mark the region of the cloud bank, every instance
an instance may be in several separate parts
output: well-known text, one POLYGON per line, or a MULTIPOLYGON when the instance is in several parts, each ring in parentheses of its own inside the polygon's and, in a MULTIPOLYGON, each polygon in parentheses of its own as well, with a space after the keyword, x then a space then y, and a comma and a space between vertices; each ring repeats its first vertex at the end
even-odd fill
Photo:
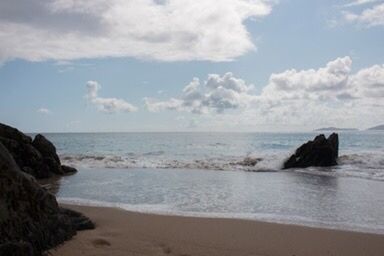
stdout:
POLYGON ((143 59, 152 59, 162 61, 195 60, 228 61, 256 48, 243 22, 248 19, 261 18, 271 13, 274 0, 223 0, 219 1, 211 0, 200 1, 188 0, 170 0, 164 1, 144 0, 3 0, 0 3, 0 62, 17 58, 33 61, 54 60, 69 60, 83 58, 122 57, 133 57, 143 59))
POLYGON ((359 127, 362 123, 374 123, 382 120, 384 113, 384 65, 376 65, 362 69, 354 73, 351 72, 352 62, 351 58, 347 56, 329 62, 323 67, 318 69, 298 70, 292 69, 276 74, 272 74, 267 85, 263 90, 259 98, 260 112, 265 113, 266 120, 270 122, 280 122, 292 124, 332 125, 353 126, 359 127))
POLYGON ((152 98, 145 98, 145 103, 149 111, 154 112, 164 110, 170 110, 185 111, 200 114, 205 114, 214 111, 218 113, 223 113, 225 110, 242 108, 246 106, 252 98, 251 92, 253 88, 253 85, 248 85, 244 80, 236 78, 232 73, 227 73, 222 76, 215 74, 209 74, 207 80, 202 83, 198 78, 194 78, 183 90, 180 97, 170 99, 162 102, 152 98))
POLYGON ((347 98, 353 97, 348 89, 350 86, 349 81, 351 69, 352 61, 350 57, 346 56, 346 57, 336 59, 327 63, 325 67, 320 68, 316 70, 314 69, 302 70, 298 71, 294 69, 287 70, 283 72, 271 75, 268 84, 263 90, 261 97, 270 99, 291 100, 298 100, 302 99, 315 100, 325 100, 347 98))
POLYGON ((214 115, 217 122, 221 121, 228 124, 238 123, 243 125, 260 124, 315 125, 331 124, 336 125, 358 125, 362 123, 375 123, 384 116, 384 65, 375 65, 352 72, 352 60, 348 55, 328 62, 325 66, 317 69, 309 69, 301 70, 291 69, 272 74, 260 94, 254 93, 253 85, 247 84, 244 80, 237 78, 231 73, 227 73, 222 76, 215 74, 210 74, 205 82, 201 83, 198 78, 194 78, 183 90, 180 96, 166 100, 144 99, 149 111, 173 110, 182 112, 189 112, 201 115, 214 115))
MULTIPOLYGON (((346 11, 343 12, 343 19, 348 22, 350 23, 354 23, 362 25, 368 27, 380 26, 384 26, 384 3, 380 3, 370 7, 366 8, 359 13, 358 12, 346 11)), ((377 2, 378 1, 373 1, 364 0, 360 1, 356 1, 348 5, 351 6, 360 5, 373 2, 377 2)))
POLYGON ((105 113, 128 112, 133 112, 137 111, 137 107, 136 107, 129 103, 124 100, 115 98, 103 98, 98 96, 98 92, 101 88, 101 87, 98 82, 94 81, 88 81, 87 84, 87 92, 86 96, 85 96, 89 103, 90 103, 96 106, 98 110, 105 113))

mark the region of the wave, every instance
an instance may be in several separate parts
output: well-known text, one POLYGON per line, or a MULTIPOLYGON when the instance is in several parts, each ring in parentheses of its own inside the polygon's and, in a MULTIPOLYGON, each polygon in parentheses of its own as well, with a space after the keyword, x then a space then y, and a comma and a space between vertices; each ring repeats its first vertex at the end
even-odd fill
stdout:
POLYGON ((169 159, 162 157, 147 157, 150 156, 159 156, 159 153, 145 153, 140 155, 128 154, 124 156, 108 155, 62 155, 61 159, 64 164, 71 165, 76 167, 95 168, 157 168, 190 169, 222 170, 263 171, 276 171, 280 168, 281 164, 270 157, 263 158, 243 157, 210 158, 204 159, 169 159))
POLYGON ((372 152, 368 152, 366 153, 359 153, 361 154, 354 153, 340 156, 338 160, 339 164, 344 165, 348 165, 355 166, 363 168, 376 169, 380 168, 384 168, 384 152, 382 153, 372 152))
MULTIPOLYGON (((62 162, 67 165, 83 168, 118 168, 122 169, 137 168, 172 169, 196 169, 211 170, 234 171, 265 172, 275 172, 281 170, 282 164, 288 155, 284 154, 266 154, 261 157, 251 156, 231 156, 207 158, 196 159, 184 158, 172 158, 168 156, 162 150, 139 154, 129 153, 125 155, 101 155, 95 154, 61 155, 62 162)), ((324 168, 320 167, 312 167, 301 169, 291 169, 285 171, 292 172, 296 172, 327 176, 344 177, 354 177, 384 181, 384 153, 372 152, 354 153, 341 155, 338 160, 338 166, 324 168)))

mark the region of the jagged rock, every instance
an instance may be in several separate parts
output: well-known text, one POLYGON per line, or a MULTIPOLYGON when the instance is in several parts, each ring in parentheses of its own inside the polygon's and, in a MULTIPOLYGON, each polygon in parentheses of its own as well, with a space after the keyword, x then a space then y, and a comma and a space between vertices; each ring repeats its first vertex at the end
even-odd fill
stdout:
POLYGON ((71 167, 62 167, 54 145, 41 134, 36 135, 33 141, 30 137, 26 135, 14 128, 0 123, 0 141, 9 151, 20 168, 27 173, 39 179, 48 178, 53 175, 74 174, 77 170, 71 167))
POLYGON ((74 168, 69 166, 63 165, 61 165, 61 167, 63 174, 72 174, 77 172, 77 169, 74 168))
POLYGON ((61 165, 60 160, 57 154, 55 146, 47 139, 42 135, 41 134, 37 134, 34 139, 32 143, 33 146, 41 153, 44 158, 50 158, 54 159, 57 163, 61 165))
POLYGON ((69 209, 61 208, 60 207, 60 212, 63 214, 67 215, 71 220, 72 224, 75 226, 76 230, 81 230, 94 229, 95 227, 94 223, 89 219, 82 214, 78 212, 69 209))
POLYGON ((49 168, 46 164, 40 152, 31 145, 33 144, 20 142, 13 139, 5 138, 0 136, 0 141, 8 150, 11 154, 18 165, 24 171, 25 169, 27 173, 32 175, 37 178, 47 178, 51 176, 51 173, 49 168))
POLYGON ((93 223, 83 215, 70 210, 64 210, 59 207, 55 197, 40 186, 33 177, 21 171, 9 152, 0 141, 0 255, 30 255, 34 256, 41 255, 42 252, 59 244, 70 238, 75 234, 77 230, 94 227, 93 223), (1 252, 8 252, 13 248, 16 253, 26 252, 26 254, 9 254, 1 252))
POLYGON ((48 157, 44 157, 43 160, 44 162, 47 166, 50 172, 60 175, 64 174, 63 170, 62 170, 61 166, 55 159, 48 157))
POLYGON ((59 175, 63 174, 63 171, 61 167, 61 163, 59 158, 57 154, 55 146, 47 139, 42 135, 41 134, 37 134, 34 139, 32 143, 33 146, 40 152, 43 157, 43 159, 44 163, 48 166, 49 170, 55 174, 59 174, 59 175))
POLYGON ((313 141, 309 141, 298 148, 295 153, 284 163, 284 169, 297 167, 302 168, 313 166, 330 166, 337 165, 338 151, 338 147, 339 143, 338 138, 338 134, 333 133, 327 138, 323 134, 316 136, 313 141))
POLYGON ((8 243, 0 244, 0 255, 9 256, 34 256, 33 249, 30 243, 22 242, 6 242, 8 243))
POLYGON ((0 137, 2 137, 12 139, 17 141, 21 143, 31 143, 32 141, 31 137, 28 136, 18 130, 17 129, 4 124, 0 123, 0 137))

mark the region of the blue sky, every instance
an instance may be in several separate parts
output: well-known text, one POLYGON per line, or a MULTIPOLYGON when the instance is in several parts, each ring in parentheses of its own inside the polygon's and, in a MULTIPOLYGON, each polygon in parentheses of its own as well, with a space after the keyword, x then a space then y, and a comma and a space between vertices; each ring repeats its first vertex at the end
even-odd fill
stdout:
POLYGON ((5 0, 0 5, 0 21, 0 120, 28 132, 167 131, 293 131, 310 130, 322 126, 333 126, 365 128, 384 122, 384 1, 306 1, 302 0, 258 1, 237 0, 209 1, 202 7, 188 0, 154 2, 150 1, 113 1, 108 12, 104 8, 105 0, 91 1, 54 0, 46 1, 5 0), (67 22, 68 18, 77 19, 81 23, 67 22), (135 16, 133 21, 128 18, 134 12, 135 16), (33 18, 33 12, 42 18, 33 18))

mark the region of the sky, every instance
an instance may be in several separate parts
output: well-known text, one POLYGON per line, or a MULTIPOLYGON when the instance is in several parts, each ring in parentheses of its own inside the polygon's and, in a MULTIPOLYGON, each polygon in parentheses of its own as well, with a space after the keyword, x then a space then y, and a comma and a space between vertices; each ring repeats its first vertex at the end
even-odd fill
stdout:
POLYGON ((310 131, 316 128, 332 126, 363 129, 384 123, 384 0, 207 0, 203 1, 183 0, 1 0, 0 5, 0 122, 14 126, 26 132, 88 132, 171 131, 220 131, 243 132, 271 131, 275 132, 310 131))

